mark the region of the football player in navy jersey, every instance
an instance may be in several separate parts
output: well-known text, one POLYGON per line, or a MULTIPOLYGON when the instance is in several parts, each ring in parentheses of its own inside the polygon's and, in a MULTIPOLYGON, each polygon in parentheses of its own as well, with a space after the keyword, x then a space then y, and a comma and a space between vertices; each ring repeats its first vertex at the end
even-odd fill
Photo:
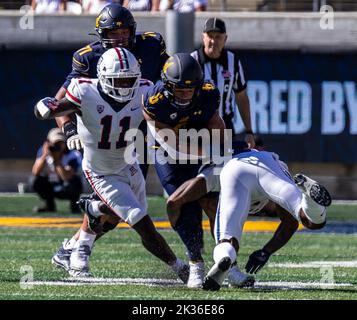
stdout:
MULTIPOLYGON (((128 49, 136 58, 140 65, 141 69, 142 78, 150 80, 155 83, 160 77, 161 71, 164 64, 168 57, 164 40, 160 34, 155 32, 150 32, 136 33, 136 23, 130 11, 119 4, 114 3, 105 7, 96 18, 95 27, 99 37, 99 41, 93 42, 73 53, 72 70, 61 88, 57 93, 55 98, 60 101, 65 95, 72 78, 86 77, 91 78, 97 78, 97 65, 98 61, 102 54, 108 49, 114 47, 122 47, 128 49)), ((77 131, 76 124, 70 116, 63 116, 61 117, 56 117, 57 124, 62 130, 66 136, 69 149, 81 149, 82 147, 77 131)), ((72 251, 73 246, 79 238, 80 230, 68 241, 65 241, 52 259, 53 264, 68 270, 69 266, 69 261, 72 251)), ((102 233, 97 236, 97 239, 103 234, 115 228, 119 221, 118 217, 112 216, 106 216, 103 224, 102 233)), ((82 225, 83 229, 88 230, 88 218, 85 214, 82 225)), ((142 163, 140 167, 145 178, 147 171, 148 165, 142 163)), ((140 128, 145 133, 146 126, 145 120, 140 128)))
MULTIPOLYGON (((211 134, 213 129, 218 129, 221 142, 224 138, 225 125, 217 111, 220 100, 220 94, 213 84, 204 81, 201 68, 197 61, 188 54, 178 53, 168 59, 163 68, 162 75, 162 82, 158 83, 148 91, 144 100, 144 117, 147 121, 149 129, 161 147, 168 147, 158 140, 163 129, 172 129, 178 142, 181 129, 198 129, 206 128, 211 134)), ((178 233, 186 247, 190 263, 190 274, 187 286, 191 288, 200 288, 203 282, 204 274, 204 264, 201 252, 203 247, 202 210, 198 202, 195 201, 182 206, 180 216, 173 227, 178 233)), ((185 181, 196 176, 201 162, 183 164, 175 161, 161 161, 160 156, 156 151, 155 167, 161 182, 166 191, 170 196, 185 181)), ((179 145, 175 144, 176 150, 179 145)))

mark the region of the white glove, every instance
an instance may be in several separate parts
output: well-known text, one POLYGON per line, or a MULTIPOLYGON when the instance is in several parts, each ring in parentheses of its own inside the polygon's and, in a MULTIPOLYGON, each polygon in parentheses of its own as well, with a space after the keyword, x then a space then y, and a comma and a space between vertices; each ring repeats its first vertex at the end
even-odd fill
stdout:
POLYGON ((75 150, 73 149, 80 150, 84 147, 83 146, 82 143, 78 134, 72 136, 67 139, 67 146, 69 150, 75 150))

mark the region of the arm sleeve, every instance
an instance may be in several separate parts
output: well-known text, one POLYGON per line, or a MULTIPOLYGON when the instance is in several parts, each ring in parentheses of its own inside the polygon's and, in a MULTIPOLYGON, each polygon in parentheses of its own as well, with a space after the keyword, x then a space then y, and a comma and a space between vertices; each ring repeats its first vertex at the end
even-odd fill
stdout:
POLYGON ((89 64, 87 58, 85 54, 84 55, 79 53, 80 50, 74 53, 72 59, 72 69, 71 73, 67 76, 66 80, 63 85, 63 87, 67 89, 70 84, 71 80, 74 78, 85 77, 89 77, 89 64))
POLYGON ((246 81, 245 75, 241 61, 235 55, 234 72, 235 72, 234 77, 233 90, 237 93, 238 93, 246 89, 247 86, 246 81))

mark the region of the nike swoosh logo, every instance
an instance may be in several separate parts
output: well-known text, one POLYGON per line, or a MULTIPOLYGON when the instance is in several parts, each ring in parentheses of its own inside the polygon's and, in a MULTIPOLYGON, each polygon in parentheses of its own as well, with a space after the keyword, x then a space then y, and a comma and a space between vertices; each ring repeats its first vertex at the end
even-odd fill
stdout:
POLYGON ((132 106, 131 111, 134 111, 140 108, 140 106, 135 108, 134 109, 132 106))

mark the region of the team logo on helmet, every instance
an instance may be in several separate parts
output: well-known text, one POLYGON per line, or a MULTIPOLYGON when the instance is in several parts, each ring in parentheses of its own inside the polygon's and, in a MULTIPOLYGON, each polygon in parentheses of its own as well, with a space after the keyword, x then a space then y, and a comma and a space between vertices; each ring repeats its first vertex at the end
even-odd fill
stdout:
POLYGON ((102 14, 99 14, 97 18, 96 17, 95 26, 97 28, 99 28, 99 22, 102 16, 102 14))
POLYGON ((172 60, 174 59, 170 58, 169 58, 163 67, 163 71, 166 75, 167 70, 170 66, 174 64, 174 62, 172 60))

